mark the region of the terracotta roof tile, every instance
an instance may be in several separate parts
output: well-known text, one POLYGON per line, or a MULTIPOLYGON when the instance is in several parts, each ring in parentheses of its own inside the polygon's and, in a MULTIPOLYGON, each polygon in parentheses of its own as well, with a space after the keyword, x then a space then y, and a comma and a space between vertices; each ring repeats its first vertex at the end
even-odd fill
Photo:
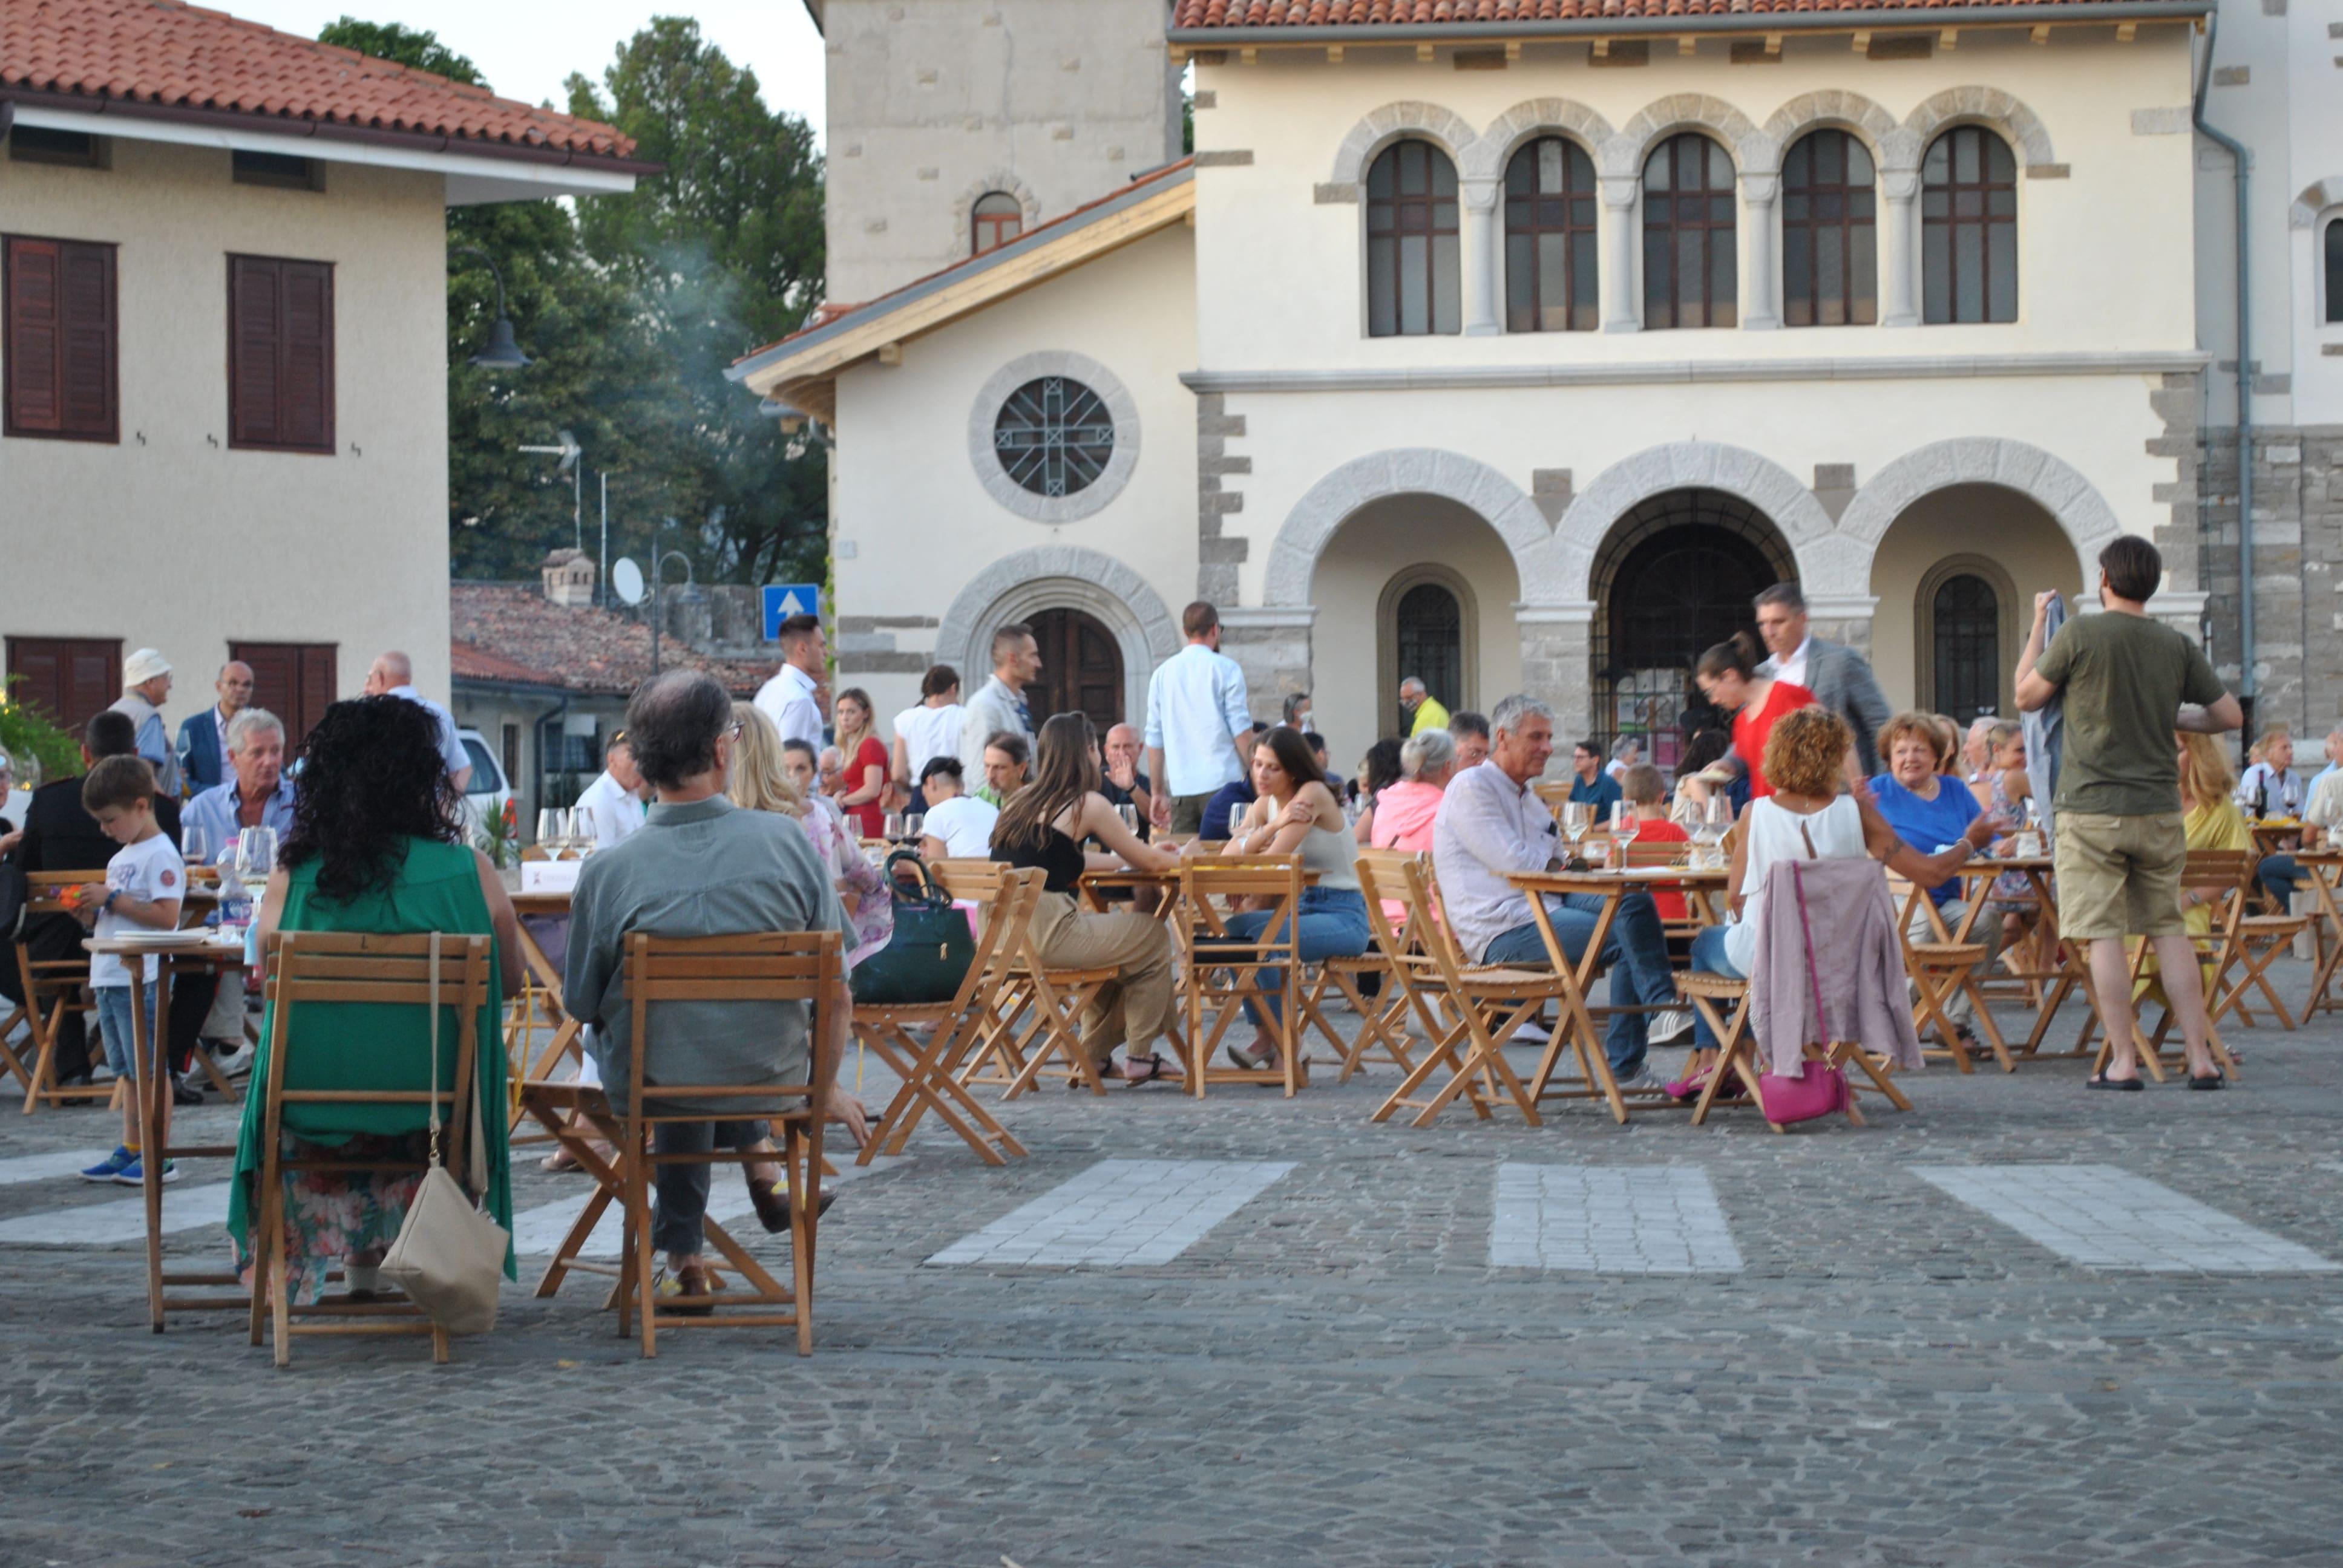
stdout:
MULTIPOLYGON (((551 604, 538 583, 458 581, 451 583, 451 655, 457 678, 536 685, 588 695, 628 696, 652 674, 650 628, 611 611, 588 606, 567 607, 551 604)), ((715 675, 738 697, 751 697, 778 667, 778 658, 765 663, 718 659, 669 638, 660 641, 660 668, 698 668, 715 675)))
MULTIPOLYGON (((1933 11, 1946 9, 1948 0, 1179 0, 1171 23, 1173 30, 1241 30, 1316 27, 1544 23, 1690 16, 1831 12, 1933 11)), ((2062 3, 2086 6, 2108 0, 1959 0, 1960 7, 2025 4, 2062 3)))
POLYGON ((166 109, 201 110, 377 131, 394 131, 507 147, 625 159, 635 145, 608 126, 497 96, 487 90, 172 0, 7 0, 0 7, 0 94, 12 87, 112 100, 166 109))

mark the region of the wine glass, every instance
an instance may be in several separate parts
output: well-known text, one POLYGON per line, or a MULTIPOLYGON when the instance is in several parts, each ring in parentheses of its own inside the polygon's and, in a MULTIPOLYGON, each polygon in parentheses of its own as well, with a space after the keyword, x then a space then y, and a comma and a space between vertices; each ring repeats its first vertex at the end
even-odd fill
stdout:
POLYGON ((563 812, 559 808, 548 807, 540 809, 538 819, 537 836, 538 846, 545 854, 548 859, 558 859, 564 832, 563 812))
POLYGON ((187 824, 183 827, 181 848, 184 863, 192 866, 204 866, 210 864, 210 841, 206 829, 200 825, 187 824))
POLYGON ((1138 812, 1135 804, 1125 803, 1115 806, 1117 815, 1125 829, 1136 837, 1139 826, 1138 812))
POLYGON ((1732 820, 1731 800, 1719 789, 1714 789, 1703 804, 1701 819, 1694 831, 1694 839, 1707 850, 1704 858, 1711 869, 1721 863, 1722 858, 1718 849, 1730 830, 1732 820))
POLYGON ((906 812, 903 818, 904 837, 907 841, 915 843, 924 836, 924 825, 925 814, 920 812, 906 812))
POLYGON ((883 814, 881 836, 890 842, 900 842, 904 839, 906 824, 905 814, 900 811, 888 811, 883 814))
POLYGON ((273 827, 258 826, 242 829, 238 838, 236 862, 238 878, 258 898, 274 870, 277 856, 277 836, 273 827))
POLYGON ((1562 822, 1563 831, 1570 842, 1574 859, 1577 856, 1582 842, 1594 825, 1594 806, 1589 802, 1568 802, 1564 806, 1562 822))
POLYGON ((1612 837, 1618 846, 1620 865, 1624 869, 1628 860, 1628 850, 1640 833, 1640 821, 1634 805, 1622 799, 1614 803, 1611 828, 1612 837))

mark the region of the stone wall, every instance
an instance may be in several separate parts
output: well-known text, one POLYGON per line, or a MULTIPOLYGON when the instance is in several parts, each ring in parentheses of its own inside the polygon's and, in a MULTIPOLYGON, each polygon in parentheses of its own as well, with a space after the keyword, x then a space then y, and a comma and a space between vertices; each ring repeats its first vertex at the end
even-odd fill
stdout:
MULTIPOLYGON (((2299 739, 2321 737, 2343 716, 2343 586, 2337 578, 2343 562, 2343 427, 2258 427, 2254 434, 2255 596, 2257 638, 2255 726, 2289 725, 2299 739)), ((2240 679, 2237 454, 2235 427, 2206 427, 2198 443, 2202 574, 2215 668, 2234 687, 2240 679)))

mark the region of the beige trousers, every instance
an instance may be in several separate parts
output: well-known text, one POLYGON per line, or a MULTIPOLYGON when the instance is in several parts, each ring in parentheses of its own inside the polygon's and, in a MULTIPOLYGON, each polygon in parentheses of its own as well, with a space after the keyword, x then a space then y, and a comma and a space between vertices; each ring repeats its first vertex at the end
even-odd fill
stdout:
MULTIPOLYGON (((1998 912, 1989 908, 1980 916, 1970 940, 1984 945, 1987 952, 1975 972, 1980 982, 1991 975, 2001 947, 2002 922, 1998 912)), ((1931 921, 1925 903, 1916 904, 1906 930, 1909 940, 1918 944, 1940 940, 1931 921)), ((1946 1015, 1956 1027, 1972 1021, 1973 1008, 1966 990, 1956 990, 1945 1005, 1946 1015)), ((1946 930, 1956 932, 1967 909, 1967 900, 1956 899, 1941 906, 1939 911, 1946 930)), ((1907 982, 1907 990, 1915 1005, 1918 1002, 1917 982, 1907 982)))
POLYGON ((1153 917, 1129 910, 1105 914, 1082 912, 1072 895, 1044 892, 1034 910, 1031 928, 1035 949, 1044 964, 1053 969, 1115 969, 1119 979, 1104 986, 1080 1020, 1083 1043, 1093 1061, 1103 1068, 1116 1044, 1126 1044, 1128 1054, 1147 1055, 1164 1030, 1172 999, 1173 942, 1170 928, 1153 917))

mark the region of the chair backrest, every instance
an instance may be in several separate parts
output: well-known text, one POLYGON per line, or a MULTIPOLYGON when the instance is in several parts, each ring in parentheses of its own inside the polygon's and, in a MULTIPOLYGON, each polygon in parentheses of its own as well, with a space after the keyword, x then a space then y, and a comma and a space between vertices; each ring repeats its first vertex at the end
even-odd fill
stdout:
POLYGON ((68 912, 70 906, 66 901, 73 889, 83 886, 104 886, 106 877, 106 870, 99 869, 61 872, 32 872, 26 874, 27 898, 25 911, 27 918, 36 915, 68 912))
POLYGON ((1896 925, 1904 948, 1907 967, 1914 961, 1912 928, 1915 916, 1926 910, 1929 927, 1928 941, 1941 943, 1953 941, 1954 934, 1937 909, 1928 891, 1906 878, 1890 871, 1885 876, 1896 911, 1896 925))
POLYGON ((1239 949, 1261 962, 1291 961, 1298 948, 1298 907, 1306 884, 1300 854, 1281 856, 1202 857, 1184 859, 1180 869, 1183 918, 1180 923, 1183 946, 1192 949, 1198 941, 1210 941, 1220 963, 1232 949, 1239 949), (1242 941, 1228 937, 1222 900, 1249 900, 1270 917, 1255 938, 1242 941))
POLYGON ((2246 896, 2258 856, 2253 851, 2227 849, 2190 849, 2187 854, 2181 879, 2182 890, 2217 886, 2222 890, 2213 920, 2215 930, 2228 932, 2244 916, 2246 896))
POLYGON ((459 1149, 470 1119, 459 1112, 472 1091, 480 1015, 492 989, 493 939, 484 935, 441 934, 437 991, 443 1014, 438 1032, 439 1082, 427 1088, 432 993, 431 935, 283 931, 269 936, 266 970, 271 1008, 266 1090, 270 1114, 296 1131, 385 1131, 381 1120, 356 1114, 361 1106, 428 1107, 436 1099, 453 1134, 450 1147, 459 1149), (412 1061, 387 1070, 379 1052, 371 1061, 341 1047, 362 1019, 368 1036, 380 1042, 406 1030, 397 1052, 412 1061), (319 1007, 368 1009, 368 1012, 317 1016, 319 1007))
POLYGON ((796 1002, 846 1007, 842 938, 837 931, 747 932, 698 938, 660 938, 639 931, 628 936, 626 945, 626 991, 631 1014, 629 1107, 644 1120, 707 1120, 709 1113, 652 1117, 649 1102, 660 1100, 741 1101, 743 1114, 778 1114, 751 1109, 749 1103, 825 1096, 833 1081, 840 1055, 835 1038, 817 1014, 809 1020, 809 1076, 802 1081, 761 1081, 750 1084, 645 1083, 645 1065, 651 1050, 649 1007, 658 1002, 796 1002))
POLYGON ((1628 846, 1624 862, 1626 867, 1676 867, 1687 864, 1692 846, 1687 842, 1644 842, 1639 840, 1628 846))
MULTIPOLYGON (((980 1007, 979 998, 1001 984, 1024 952, 1033 910, 1039 901, 1047 875, 1037 869, 1019 869, 1000 862, 963 859, 930 863, 940 885, 954 900, 976 906, 975 957, 952 1003, 954 1017, 963 1017, 980 1007)), ((868 1004, 858 1004, 858 1011, 870 1010, 868 1004)))

